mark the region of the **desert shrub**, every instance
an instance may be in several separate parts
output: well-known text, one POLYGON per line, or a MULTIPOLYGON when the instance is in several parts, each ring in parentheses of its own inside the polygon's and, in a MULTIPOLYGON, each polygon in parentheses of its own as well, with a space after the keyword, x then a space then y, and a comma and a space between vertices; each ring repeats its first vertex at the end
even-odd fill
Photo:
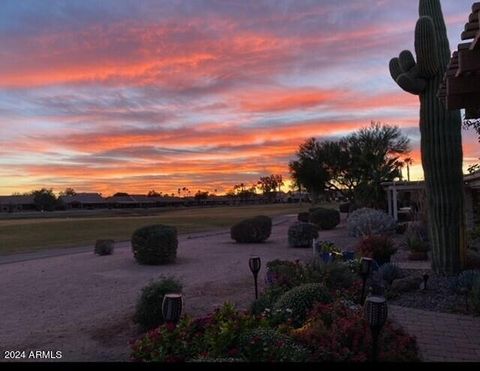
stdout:
POLYGON ((272 221, 270 217, 264 216, 257 216, 253 218, 246 219, 237 223, 231 227, 231 238, 239 243, 259 243, 263 242, 268 239, 271 233, 272 227, 272 221))
POLYGON ((310 213, 310 222, 316 225, 323 230, 330 230, 335 228, 340 222, 340 215, 339 211, 332 209, 323 208, 319 208, 310 213))
POLYGON ((403 278, 404 274, 402 270, 395 264, 389 263, 387 263, 382 265, 379 269, 377 273, 380 278, 384 281, 391 285, 395 279, 403 278))
POLYGON ((416 235, 414 234, 410 234, 412 235, 407 235, 405 242, 405 246, 410 252, 419 253, 425 253, 429 251, 429 247, 428 243, 424 241, 416 235))
POLYGON ((289 227, 288 232, 288 243, 290 247, 311 247, 314 239, 318 237, 318 231, 317 227, 313 224, 300 222, 296 222, 289 227))
POLYGON ((271 286, 281 286, 291 288, 300 284, 303 283, 304 277, 304 269, 300 262, 294 262, 281 260, 275 259, 277 260, 269 261, 266 266, 267 268, 266 278, 267 284, 271 286))
POLYGON ((240 341, 240 347, 242 350, 242 355, 245 360, 253 362, 303 362, 307 360, 309 353, 306 348, 296 343, 288 336, 279 332, 278 330, 270 328, 256 328, 245 333, 240 341))
POLYGON ((395 247, 393 242, 390 237, 386 236, 369 235, 369 236, 362 237, 357 246, 357 251, 360 256, 372 258, 380 265, 384 263, 389 262, 391 257, 397 250, 395 247))
POLYGON ((299 214, 298 212, 297 220, 300 222, 308 223, 309 221, 310 213, 308 212, 300 212, 299 214))
POLYGON ((326 263, 320 259, 314 258, 307 265, 305 274, 308 281, 312 282, 321 283, 330 289, 343 289, 350 288, 354 282, 358 277, 356 273, 352 270, 351 265, 345 262, 338 261, 326 263))
MULTIPOLYGON (((362 307, 354 305, 344 300, 338 300, 333 303, 317 303, 310 312, 304 326, 293 331, 292 337, 309 349, 311 355, 309 361, 338 361, 361 362, 370 360, 372 345, 371 333, 364 316, 362 307)), ((378 361, 419 361, 417 345, 415 339, 388 320, 380 335, 378 361)))
POLYGON ((254 300, 250 306, 250 312, 254 315, 262 315, 266 310, 270 310, 273 308, 274 304, 278 299, 286 290, 282 287, 277 287, 273 288, 269 288, 260 295, 258 299, 254 300))
POLYGON ((152 282, 142 289, 141 294, 137 302, 135 315, 134 318, 135 322, 138 323, 143 330, 148 330, 158 326, 164 322, 162 311, 162 304, 164 296, 169 293, 178 293, 182 291, 182 285, 175 277, 162 277, 160 280, 152 282))
POLYGON ((293 326, 301 326, 305 319, 306 314, 316 302, 330 302, 332 299, 330 294, 325 285, 318 283, 308 283, 293 288, 281 296, 275 304, 273 308, 274 311, 280 311, 284 316, 283 318, 285 321, 291 319, 293 326))
POLYGON ((351 213, 347 221, 347 228, 349 235, 356 237, 370 235, 379 235, 391 233, 395 231, 395 223, 392 217, 382 211, 368 208, 362 208, 351 213))
POLYGON ((106 239, 108 240, 97 240, 94 249, 94 253, 101 256, 105 255, 109 255, 113 253, 114 247, 114 240, 110 239, 106 239))
POLYGON ((480 270, 465 270, 451 280, 451 288, 460 293, 464 290, 470 292, 472 289, 475 281, 480 278, 480 270))
POLYGON ((171 263, 175 261, 177 253, 178 240, 177 239, 177 230, 175 227, 157 224, 143 227, 136 230, 133 234, 131 239, 131 243, 134 256, 138 263, 154 265, 171 263))

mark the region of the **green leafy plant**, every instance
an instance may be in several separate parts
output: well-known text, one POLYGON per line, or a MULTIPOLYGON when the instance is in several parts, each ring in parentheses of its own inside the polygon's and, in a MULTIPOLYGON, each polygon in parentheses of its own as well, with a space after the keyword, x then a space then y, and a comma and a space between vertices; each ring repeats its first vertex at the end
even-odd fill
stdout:
POLYGON ((337 261, 327 263, 320 259, 314 258, 307 264, 305 276, 307 277, 307 281, 321 283, 330 289, 334 290, 337 289, 346 289, 350 287, 358 277, 356 273, 352 269, 349 263, 337 261))
POLYGON ((296 343, 288 336, 279 332, 278 330, 270 328, 256 328, 245 333, 240 341, 240 348, 243 356, 247 361, 254 362, 303 362, 307 360, 309 353, 306 348, 296 343))
POLYGON ((310 218, 310 222, 316 225, 323 230, 330 230, 335 228, 340 222, 340 214, 338 210, 323 208, 317 208, 311 211, 310 218))
POLYGON ((341 249, 336 246, 334 242, 328 241, 316 241, 314 246, 316 255, 317 254, 328 253, 341 253, 341 249))
POLYGON ((131 243, 134 257, 138 263, 154 265, 171 263, 176 260, 178 242, 177 235, 177 229, 174 227, 158 224, 144 227, 138 229, 132 234, 131 243))
POLYGON ((305 319, 307 313, 316 302, 330 302, 332 299, 330 294, 325 285, 318 283, 308 283, 293 288, 281 296, 275 304, 273 308, 274 311, 279 311, 283 313, 285 321, 291 319, 293 326, 301 326, 305 319))
POLYGON ((270 217, 264 216, 257 216, 253 218, 246 219, 237 223, 231 227, 231 238, 238 243, 259 243, 263 242, 268 239, 271 233, 272 227, 272 222, 270 217))
POLYGON ((182 290, 182 284, 175 277, 162 277, 162 278, 149 284, 142 289, 141 294, 137 302, 135 315, 134 318, 135 322, 139 324, 143 330, 148 330, 160 325, 164 322, 162 311, 162 305, 165 294, 172 293, 180 293, 182 290))

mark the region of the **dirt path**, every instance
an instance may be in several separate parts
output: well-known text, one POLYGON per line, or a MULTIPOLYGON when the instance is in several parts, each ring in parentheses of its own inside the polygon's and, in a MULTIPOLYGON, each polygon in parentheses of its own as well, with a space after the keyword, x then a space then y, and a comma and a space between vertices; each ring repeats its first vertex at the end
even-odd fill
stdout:
MULTIPOLYGON (((293 249, 287 247, 287 228, 295 218, 291 216, 278 219, 282 223, 273 227, 272 235, 266 244, 254 245, 241 245, 233 243, 228 232, 185 236, 180 237, 176 264, 164 266, 142 266, 135 263, 128 243, 119 243, 113 255, 101 257, 93 254, 93 248, 86 252, 0 264, 1 295, 0 316, 1 321, 0 344, 3 358, 5 350, 43 350, 62 351, 62 361, 127 361, 129 356, 129 341, 136 336, 136 328, 131 320, 140 290, 151 280, 163 275, 174 275, 184 282, 185 311, 193 315, 207 313, 227 300, 236 303, 239 307, 246 308, 254 298, 253 279, 248 267, 248 260, 251 255, 260 255, 263 263, 261 274, 263 279, 266 262, 275 259, 309 259, 312 253, 311 249, 293 249)), ((341 226, 334 231, 322 232, 322 238, 343 234, 341 226)))

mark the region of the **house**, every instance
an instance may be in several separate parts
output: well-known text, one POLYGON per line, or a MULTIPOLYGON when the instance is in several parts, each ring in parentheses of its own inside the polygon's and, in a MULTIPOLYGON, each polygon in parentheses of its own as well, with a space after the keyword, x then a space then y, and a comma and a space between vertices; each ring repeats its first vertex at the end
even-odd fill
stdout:
POLYGON ((15 195, 11 196, 0 196, 0 212, 12 212, 21 211, 36 210, 34 199, 34 195, 15 195))
POLYGON ((72 195, 60 196, 59 198, 61 202, 62 202, 66 209, 93 209, 106 208, 107 206, 105 199, 101 195, 97 193, 77 193, 79 194, 72 195))
MULTIPOLYGON (((387 193, 388 207, 388 213, 397 221, 401 220, 402 214, 408 213, 419 207, 419 203, 421 203, 425 189, 425 185, 424 181, 406 182, 402 181, 381 183, 387 193)), ((467 229, 472 229, 480 220, 480 171, 472 174, 464 175, 465 207, 465 220, 467 229)))

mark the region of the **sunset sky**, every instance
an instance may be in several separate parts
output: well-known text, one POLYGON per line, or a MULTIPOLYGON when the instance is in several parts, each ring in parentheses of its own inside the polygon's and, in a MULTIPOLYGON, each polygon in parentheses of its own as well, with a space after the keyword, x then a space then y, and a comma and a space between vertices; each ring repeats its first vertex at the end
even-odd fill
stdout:
MULTIPOLYGON (((375 121, 398 125, 412 139, 413 178, 422 178, 419 154, 418 99, 398 89, 388 73, 388 61, 404 49, 413 49, 413 33, 418 14, 418 1, 368 0, 288 0, 282 1, 208 0, 163 1, 157 0, 1 0, 0 8, 0 195, 47 187, 57 192, 71 186, 77 191, 146 193, 151 189, 172 194, 178 187, 223 192, 240 182, 250 184, 262 176, 277 172, 288 178, 288 162, 293 159, 298 145, 308 137, 329 138, 341 136, 375 121)), ((452 50, 456 48, 474 0, 442 0, 452 50)), ((464 157, 466 165, 480 158, 480 146, 473 131, 464 132, 464 157)))

